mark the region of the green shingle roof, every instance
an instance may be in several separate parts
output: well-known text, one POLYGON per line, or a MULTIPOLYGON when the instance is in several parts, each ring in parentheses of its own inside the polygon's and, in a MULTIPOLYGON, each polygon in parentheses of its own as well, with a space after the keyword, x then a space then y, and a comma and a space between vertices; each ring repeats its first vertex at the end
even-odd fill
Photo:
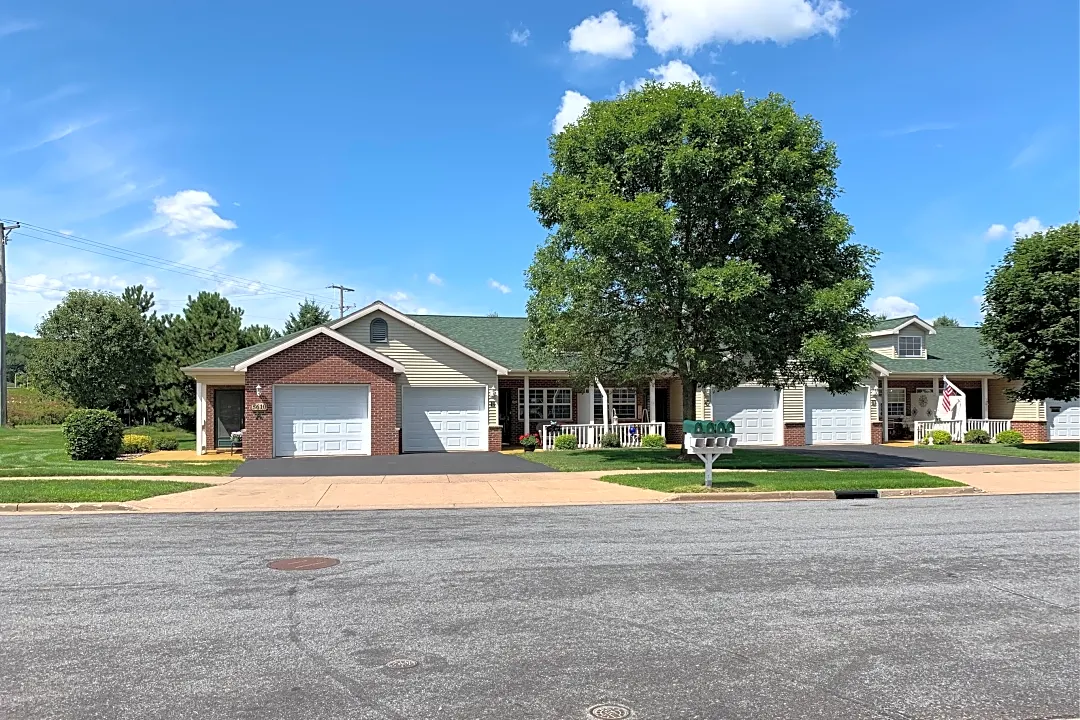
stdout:
POLYGON ((912 319, 917 318, 916 314, 906 316, 875 321, 872 326, 872 331, 891 330, 912 319))
POLYGON ((511 370, 524 370, 526 366, 522 353, 522 348, 527 319, 523 317, 494 317, 431 315, 409 315, 410 318, 499 364, 511 370))
POLYGON ((263 352, 279 345, 304 332, 308 332, 312 328, 308 328, 298 332, 289 334, 228 353, 191 365, 190 368, 205 369, 228 369, 263 352))
POLYGON ((933 372, 938 373, 995 373, 980 341, 980 327, 941 327, 936 329, 936 334, 926 336, 927 358, 889 358, 873 353, 873 361, 890 372, 905 373, 933 372))

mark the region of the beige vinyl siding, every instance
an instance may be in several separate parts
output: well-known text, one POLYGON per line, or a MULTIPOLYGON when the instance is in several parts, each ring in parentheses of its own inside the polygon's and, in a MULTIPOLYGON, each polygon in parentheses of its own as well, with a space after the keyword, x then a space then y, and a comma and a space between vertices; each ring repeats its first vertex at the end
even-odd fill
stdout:
POLYGON ((405 369, 405 373, 399 376, 397 392, 397 424, 400 428, 402 393, 403 386, 488 386, 489 425, 498 425, 498 403, 490 402, 491 388, 498 388, 498 378, 495 370, 432 337, 381 312, 376 311, 366 316, 361 317, 339 328, 338 332, 399 362, 405 369), (377 317, 386 321, 388 328, 388 343, 370 343, 369 324, 377 317))
POLYGON ((1021 400, 1014 403, 1006 397, 1005 392, 1006 388, 1016 388, 1020 386, 1020 381, 1010 382, 1003 379, 992 379, 988 380, 989 412, 991 419, 1007 419, 1021 421, 1042 421, 1046 420, 1045 403, 1038 401, 1029 401, 1021 400))
POLYGON ((713 420, 711 402, 708 401, 705 388, 698 388, 695 400, 695 419, 706 420, 713 420))
POLYGON ((682 383, 681 379, 677 377, 673 377, 669 382, 669 418, 671 422, 681 422, 684 418, 682 404, 682 383))
POLYGON ((783 387, 781 399, 783 423, 805 423, 805 386, 802 385, 783 387))
POLYGON ((868 345, 871 350, 884 356, 892 358, 896 357, 896 335, 888 335, 886 336, 872 337, 868 338, 868 345))

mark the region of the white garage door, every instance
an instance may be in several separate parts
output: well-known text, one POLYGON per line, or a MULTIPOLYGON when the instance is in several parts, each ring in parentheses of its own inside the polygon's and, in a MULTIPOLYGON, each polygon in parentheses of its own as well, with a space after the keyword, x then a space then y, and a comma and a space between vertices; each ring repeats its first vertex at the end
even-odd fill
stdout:
POLYGON ((485 400, 486 388, 420 388, 410 387, 404 389, 403 406, 402 443, 404 452, 487 451, 487 412, 485 400))
POLYGON ((805 394, 805 403, 807 419, 806 425, 809 432, 806 439, 808 444, 865 444, 869 442, 866 429, 866 406, 867 394, 865 389, 842 395, 834 395, 824 388, 808 388, 805 394))
POLYGON ((1049 425, 1050 440, 1080 440, 1080 400, 1061 402, 1053 400, 1047 400, 1047 417, 1049 425))
POLYGON ((735 426, 735 435, 739 445, 776 445, 782 436, 779 431, 779 392, 770 388, 737 388, 727 391, 711 393, 712 420, 724 420, 733 422, 735 426))
POLYGON ((366 385, 278 385, 273 388, 272 404, 275 456, 370 455, 370 388, 366 385))

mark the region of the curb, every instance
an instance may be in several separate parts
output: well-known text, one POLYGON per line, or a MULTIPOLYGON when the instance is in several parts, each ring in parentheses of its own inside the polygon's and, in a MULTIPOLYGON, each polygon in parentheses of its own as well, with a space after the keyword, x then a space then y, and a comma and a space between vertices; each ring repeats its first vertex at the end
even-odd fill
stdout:
MULTIPOLYGON (((688 493, 675 495, 665 501, 669 502, 715 502, 757 500, 764 501, 787 500, 838 500, 836 491, 823 490, 821 491, 790 491, 744 492, 688 493)), ((868 492, 876 492, 878 498, 915 497, 945 497, 981 494, 984 492, 973 486, 963 486, 961 487, 909 488, 877 490, 868 492)))
POLYGON ((123 503, 111 502, 104 503, 0 503, 0 512, 115 512, 119 511, 128 512, 133 512, 139 509, 123 503))

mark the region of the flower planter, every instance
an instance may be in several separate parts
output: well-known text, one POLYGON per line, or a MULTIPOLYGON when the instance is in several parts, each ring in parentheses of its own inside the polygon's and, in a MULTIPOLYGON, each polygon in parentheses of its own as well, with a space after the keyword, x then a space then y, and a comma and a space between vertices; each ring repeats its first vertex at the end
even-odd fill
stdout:
POLYGON ((536 446, 526 446, 522 449, 527 453, 534 452, 536 448, 534 447, 536 446))

